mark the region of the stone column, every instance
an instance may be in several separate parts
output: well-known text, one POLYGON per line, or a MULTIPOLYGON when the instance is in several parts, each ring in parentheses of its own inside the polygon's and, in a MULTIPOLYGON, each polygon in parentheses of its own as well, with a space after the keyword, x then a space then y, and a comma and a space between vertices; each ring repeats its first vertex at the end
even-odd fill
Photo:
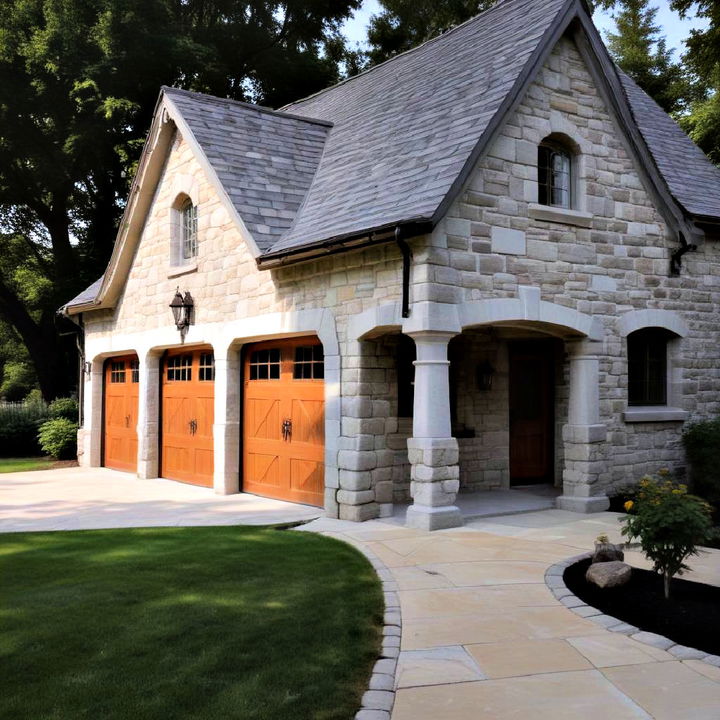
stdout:
POLYGON ((605 456, 606 426, 600 423, 599 406, 599 355, 602 349, 601 343, 583 340, 567 342, 570 374, 568 423, 563 429, 565 464, 563 475, 563 495, 556 500, 557 508, 578 512, 598 512, 609 508, 609 501, 598 481, 607 471, 605 456))
POLYGON ((406 521, 407 526, 428 530, 440 529, 462 525, 462 519, 458 507, 454 504, 459 486, 459 452, 457 440, 452 437, 449 388, 449 362, 447 358, 448 341, 457 333, 422 330, 407 333, 415 340, 417 355, 415 370, 413 435, 408 440, 408 454, 411 465, 411 493, 414 504, 408 509, 406 521))
POLYGON ((214 491, 218 494, 230 494, 239 492, 239 451, 240 419, 239 415, 241 386, 240 359, 239 351, 232 350, 226 351, 215 349, 214 354, 215 369, 214 392, 214 419, 213 432, 214 454, 214 491))
POLYGON ((160 406, 160 355, 148 353, 139 353, 139 389, 137 434, 138 442, 137 475, 143 479, 157 478, 159 470, 159 428, 160 406))
POLYGON ((102 462, 103 413, 104 387, 104 360, 97 359, 92 362, 90 374, 85 377, 84 416, 84 423, 82 440, 83 449, 78 458, 80 465, 87 467, 100 467, 102 462))

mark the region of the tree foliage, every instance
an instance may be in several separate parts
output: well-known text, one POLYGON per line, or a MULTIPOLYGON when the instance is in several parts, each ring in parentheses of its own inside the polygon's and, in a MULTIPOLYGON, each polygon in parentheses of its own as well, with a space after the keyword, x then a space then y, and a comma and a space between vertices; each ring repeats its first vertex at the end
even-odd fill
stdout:
POLYGON ((607 33, 608 48, 616 63, 646 91, 667 113, 676 113, 684 109, 690 101, 702 93, 693 82, 691 77, 682 64, 673 60, 673 51, 667 48, 666 39, 660 35, 660 28, 656 23, 657 7, 651 7, 648 0, 623 0, 619 5, 619 11, 613 15, 617 31, 607 33))
POLYGON ((371 18, 368 33, 369 50, 368 57, 372 64, 380 63, 399 53, 406 51, 438 35, 467 20, 495 4, 495 0, 379 0, 383 11, 371 18))
POLYGON ((276 105, 317 90, 337 80, 346 49, 339 26, 360 4, 358 0, 19 0, 5 0, 0 18, 0 279, 0 318, 11 325, 26 344, 46 399, 65 393, 70 376, 67 345, 60 341, 52 318, 55 309, 100 275, 109 257, 133 171, 161 84, 276 105), (18 242, 24 257, 47 283, 37 309, 32 308, 19 289, 6 255, 15 255, 18 242))
POLYGON ((630 540, 639 539, 643 552, 653 563, 653 570, 663 576, 665 597, 669 599, 671 579, 689 569, 685 562, 688 557, 698 554, 697 546, 712 539, 711 511, 708 504, 698 497, 688 494, 686 485, 674 483, 665 470, 658 476, 646 476, 640 481, 636 500, 625 504, 630 513, 626 517, 621 532, 630 540))

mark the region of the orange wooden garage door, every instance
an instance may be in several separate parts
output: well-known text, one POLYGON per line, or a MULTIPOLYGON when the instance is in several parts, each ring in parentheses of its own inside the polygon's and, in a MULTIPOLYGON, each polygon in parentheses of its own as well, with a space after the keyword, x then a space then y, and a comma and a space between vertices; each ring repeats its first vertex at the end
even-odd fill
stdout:
POLYGON ((163 364, 162 393, 162 445, 161 472, 163 477, 208 487, 213 485, 214 359, 211 347, 168 351, 163 364))
POLYGON ((105 401, 104 414, 103 465, 109 468, 134 472, 137 468, 137 428, 139 376, 137 355, 111 358, 105 362, 105 401))
POLYGON ((296 338, 250 345, 246 352, 244 367, 244 391, 243 490, 268 497, 318 506, 323 506, 324 486, 324 365, 322 344, 315 338, 296 338))

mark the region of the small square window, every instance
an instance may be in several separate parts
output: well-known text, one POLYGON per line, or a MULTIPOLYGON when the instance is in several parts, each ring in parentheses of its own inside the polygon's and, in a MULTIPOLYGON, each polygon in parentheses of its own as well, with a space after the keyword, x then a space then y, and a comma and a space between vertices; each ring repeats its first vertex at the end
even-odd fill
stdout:
POLYGON ((114 384, 125 383, 126 380, 125 363, 124 361, 112 361, 111 365, 110 382, 114 384))
POLYGON ((215 366, 214 365, 214 353, 203 353, 200 355, 199 370, 199 381, 214 381, 215 366))
POLYGON ((293 368, 293 379, 324 379, 324 360, 323 349, 321 345, 314 345, 312 346, 297 346, 295 352, 295 360, 293 368))
POLYGON ((168 381, 192 381, 192 355, 184 355, 182 356, 173 356, 167 359, 167 372, 166 376, 168 381))
POLYGON ((249 380, 276 380, 280 379, 281 363, 281 350, 278 348, 262 349, 251 352, 249 371, 249 380))

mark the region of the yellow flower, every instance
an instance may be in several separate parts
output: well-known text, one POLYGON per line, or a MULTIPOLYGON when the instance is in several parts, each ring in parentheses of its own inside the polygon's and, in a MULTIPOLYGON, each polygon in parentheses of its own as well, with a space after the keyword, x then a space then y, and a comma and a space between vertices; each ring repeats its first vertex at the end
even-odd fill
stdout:
POLYGON ((624 508, 626 512, 629 512, 634 506, 634 502, 631 500, 629 500, 624 503, 624 508))

